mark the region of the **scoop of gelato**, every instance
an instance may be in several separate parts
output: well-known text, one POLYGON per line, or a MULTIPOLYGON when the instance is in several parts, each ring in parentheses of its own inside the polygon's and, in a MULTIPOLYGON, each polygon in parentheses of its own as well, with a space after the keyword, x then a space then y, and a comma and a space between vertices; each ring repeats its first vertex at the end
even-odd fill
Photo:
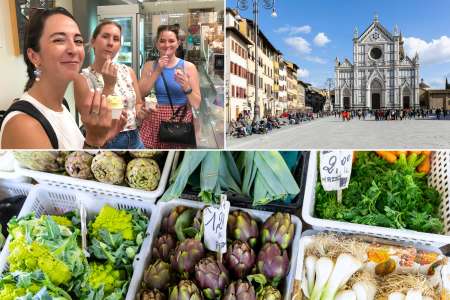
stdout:
POLYGON ((128 163, 126 172, 126 176, 129 186, 135 188, 150 191, 155 190, 158 186, 161 176, 159 167, 157 163, 153 159, 143 158, 135 158, 128 163))
POLYGON ((75 151, 68 155, 66 159, 65 166, 66 171, 69 176, 77 178, 86 179, 92 179, 93 175, 91 170, 91 166, 93 158, 92 154, 82 151, 75 151))
POLYGON ((69 152, 59 151, 15 151, 14 154, 15 158, 22 167, 37 171, 50 172, 58 172, 64 170, 65 159, 69 152))
POLYGON ((110 151, 105 151, 98 154, 94 157, 91 165, 91 169, 94 176, 96 180, 100 182, 119 185, 123 182, 125 174, 126 164, 124 159, 115 153, 110 151))
POLYGON ((122 109, 124 108, 122 99, 120 96, 114 95, 110 95, 107 97, 107 101, 111 108, 112 109, 122 109))

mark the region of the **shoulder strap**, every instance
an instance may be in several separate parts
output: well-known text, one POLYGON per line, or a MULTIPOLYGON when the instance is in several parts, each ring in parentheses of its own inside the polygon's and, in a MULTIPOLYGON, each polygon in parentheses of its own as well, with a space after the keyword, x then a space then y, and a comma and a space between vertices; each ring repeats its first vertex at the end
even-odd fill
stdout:
POLYGON ((41 125, 45 131, 50 141, 53 148, 58 150, 58 142, 56 134, 53 129, 53 128, 49 122, 42 113, 29 102, 24 100, 21 100, 14 102, 6 112, 0 122, 0 129, 3 122, 7 115, 11 112, 15 111, 19 111, 24 113, 32 117, 38 121, 41 125))

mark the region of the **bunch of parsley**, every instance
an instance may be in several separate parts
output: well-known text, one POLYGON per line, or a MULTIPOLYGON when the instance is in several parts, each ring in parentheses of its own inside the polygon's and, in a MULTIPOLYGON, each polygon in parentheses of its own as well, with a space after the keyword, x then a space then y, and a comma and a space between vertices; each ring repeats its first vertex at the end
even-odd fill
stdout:
POLYGON ((343 190, 342 203, 338 203, 335 191, 326 192, 319 181, 316 187, 316 193, 315 216, 324 219, 330 219, 355 223, 400 229, 409 229, 422 232, 435 233, 443 233, 443 223, 439 215, 440 195, 434 188, 428 187, 426 175, 415 172, 415 167, 399 162, 391 165, 372 152, 358 152, 358 157, 352 169, 352 174, 348 188, 343 190))

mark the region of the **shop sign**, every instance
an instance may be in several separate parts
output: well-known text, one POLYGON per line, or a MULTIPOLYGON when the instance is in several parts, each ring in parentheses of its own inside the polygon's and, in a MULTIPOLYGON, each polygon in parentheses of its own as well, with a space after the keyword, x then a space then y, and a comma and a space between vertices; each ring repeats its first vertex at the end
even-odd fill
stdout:
POLYGON ((320 172, 321 182, 323 187, 326 191, 341 190, 347 188, 350 179, 352 166, 352 160, 353 152, 348 150, 333 150, 331 151, 320 151, 320 172))
POLYGON ((228 217, 230 206, 230 202, 226 200, 226 196, 221 194, 221 199, 219 207, 208 206, 203 210, 204 232, 204 239, 206 247, 210 250, 220 253, 225 253, 227 249, 226 233, 228 217))

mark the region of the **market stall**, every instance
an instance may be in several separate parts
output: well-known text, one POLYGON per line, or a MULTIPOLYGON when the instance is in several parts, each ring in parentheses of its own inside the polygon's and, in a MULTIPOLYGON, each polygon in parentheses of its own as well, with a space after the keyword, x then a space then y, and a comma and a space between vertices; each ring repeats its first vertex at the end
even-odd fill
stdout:
POLYGON ((247 151, 109 152, 15 152, 15 174, 33 183, 23 183, 0 180, 1 199, 20 196, 22 201, 0 201, 0 213, 6 244, 0 255, 0 299, 71 299, 375 299, 447 299, 450 295, 450 270, 448 262, 448 215, 450 176, 450 152, 442 151, 335 151, 247 151))

